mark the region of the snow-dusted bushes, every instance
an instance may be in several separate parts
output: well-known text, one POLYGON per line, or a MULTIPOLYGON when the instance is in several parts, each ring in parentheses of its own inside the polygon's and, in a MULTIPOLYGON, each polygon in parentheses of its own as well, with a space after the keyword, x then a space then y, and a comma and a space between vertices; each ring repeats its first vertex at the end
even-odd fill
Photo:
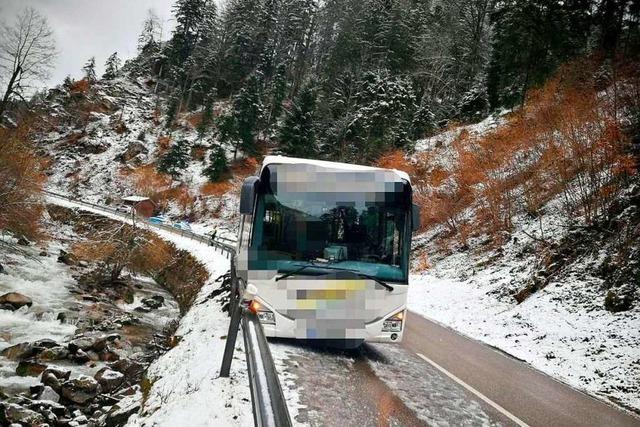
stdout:
POLYGON ((40 221, 43 207, 41 195, 41 188, 44 181, 43 169, 44 163, 36 154, 30 142, 31 132, 30 125, 32 120, 25 120, 17 129, 5 129, 0 126, 0 230, 10 232, 18 236, 23 236, 28 239, 36 239, 40 237, 40 221))
POLYGON ((621 74, 619 65, 603 65, 590 58, 566 65, 542 87, 532 92, 524 108, 510 114, 504 126, 478 137, 462 131, 452 144, 455 161, 443 168, 437 153, 420 153, 412 166, 418 201, 422 203, 425 229, 443 224, 464 243, 469 234, 487 234, 498 242, 512 230, 514 216, 524 212, 535 218, 550 199, 560 197, 567 217, 591 224, 608 219, 609 206, 618 196, 636 170, 635 160, 629 152, 629 140, 623 129, 628 106, 620 95, 639 88, 629 88, 637 79, 637 70, 621 74), (605 81, 599 71, 612 66, 605 81))

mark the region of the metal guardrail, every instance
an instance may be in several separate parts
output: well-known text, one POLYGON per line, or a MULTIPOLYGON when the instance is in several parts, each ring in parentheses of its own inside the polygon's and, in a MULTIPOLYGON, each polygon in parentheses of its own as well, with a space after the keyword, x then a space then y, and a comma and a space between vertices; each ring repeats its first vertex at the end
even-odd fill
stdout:
MULTIPOLYGON (((261 323, 255 314, 243 307, 243 297, 244 289, 238 279, 232 275, 230 309, 231 317, 220 374, 221 377, 228 377, 239 327, 242 325, 249 380, 252 398, 252 405, 255 427, 288 427, 292 426, 291 420, 275 366, 261 323)), ((235 241, 224 237, 212 238, 162 224, 156 224, 136 215, 135 219, 143 220, 146 225, 195 240, 219 249, 230 258, 235 255, 235 241)), ((74 199, 68 196, 45 190, 43 192, 51 196, 82 205, 129 220, 132 216, 112 208, 74 199)))
MULTIPOLYGON (((143 217, 135 216, 135 219, 143 221, 146 225, 188 238, 217 248, 229 258, 235 253, 235 241, 231 239, 220 236, 213 239, 209 237, 167 225, 154 223, 143 217)), ((42 190, 45 194, 78 204, 82 205, 126 219, 132 219, 131 215, 107 206, 94 204, 89 202, 78 200, 65 195, 46 190, 42 190)))

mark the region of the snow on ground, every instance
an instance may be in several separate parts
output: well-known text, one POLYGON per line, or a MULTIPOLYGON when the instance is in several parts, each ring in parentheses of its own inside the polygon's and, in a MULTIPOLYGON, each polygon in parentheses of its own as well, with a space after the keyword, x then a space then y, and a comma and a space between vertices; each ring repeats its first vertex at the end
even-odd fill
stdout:
MULTIPOLYGON (((571 303, 574 291, 584 285, 578 278, 572 278, 559 282, 553 282, 521 304, 500 300, 491 292, 500 287, 500 273, 483 270, 465 280, 456 280, 444 274, 442 268, 411 277, 408 299, 409 309, 473 338, 493 346, 529 363, 534 367, 570 385, 602 399, 640 410, 640 310, 616 314, 600 309, 587 310, 571 303)), ((465 260, 460 256, 457 261, 458 271, 469 270, 464 265, 465 260)), ((504 269, 502 276, 509 276, 509 271, 504 269)))
MULTIPOLYGON (((210 280, 201 290, 191 309, 181 320, 176 335, 182 337, 178 345, 162 356, 151 365, 147 374, 152 386, 145 399, 142 413, 129 419, 129 426, 173 426, 179 421, 188 421, 189 426, 233 425, 246 426, 253 425, 250 391, 243 351, 242 334, 238 336, 230 378, 222 378, 218 376, 227 335, 229 318, 221 309, 220 303, 208 296, 220 285, 214 280, 229 270, 229 260, 214 248, 170 232, 149 227, 153 231, 179 248, 191 252, 210 272, 210 280)), ((47 197, 48 201, 62 206, 81 209, 120 220, 120 217, 54 197, 47 197)))

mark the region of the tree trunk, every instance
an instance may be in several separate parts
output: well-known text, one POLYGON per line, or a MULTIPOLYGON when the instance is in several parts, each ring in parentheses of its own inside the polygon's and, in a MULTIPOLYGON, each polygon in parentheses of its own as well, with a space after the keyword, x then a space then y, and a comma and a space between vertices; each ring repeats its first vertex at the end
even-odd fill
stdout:
POLYGON ((21 65, 18 65, 11 78, 8 84, 6 91, 0 104, 0 120, 2 119, 11 95, 13 94, 15 82, 22 71, 21 65))

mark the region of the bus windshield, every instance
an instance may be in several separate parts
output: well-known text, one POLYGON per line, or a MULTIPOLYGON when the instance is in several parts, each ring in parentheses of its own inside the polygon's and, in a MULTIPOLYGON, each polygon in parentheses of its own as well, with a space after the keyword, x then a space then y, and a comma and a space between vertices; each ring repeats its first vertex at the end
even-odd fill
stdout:
MULTIPOLYGON (((378 197, 355 197, 356 201, 351 202, 339 201, 340 197, 332 197, 325 193, 310 192, 278 193, 268 193, 259 194, 256 207, 251 247, 253 254, 250 258, 253 268, 274 269, 283 272, 295 271, 307 262, 311 266, 316 262, 329 263, 337 268, 362 272, 378 279, 402 283, 407 283, 409 209, 405 203, 378 197)), ((313 268, 308 268, 304 274, 312 274, 313 268)))

